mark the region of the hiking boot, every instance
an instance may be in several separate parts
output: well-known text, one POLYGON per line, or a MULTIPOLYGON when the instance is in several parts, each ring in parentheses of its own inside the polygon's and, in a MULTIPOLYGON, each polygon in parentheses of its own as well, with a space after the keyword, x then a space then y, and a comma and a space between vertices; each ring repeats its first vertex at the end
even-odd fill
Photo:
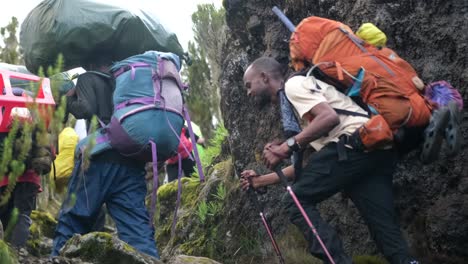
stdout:
POLYGON ((451 101, 448 105, 450 115, 449 119, 448 124, 445 130, 445 139, 447 147, 447 155, 452 157, 456 155, 459 151, 462 143, 462 137, 460 129, 460 118, 461 112, 458 107, 455 101, 451 101))
POLYGON ((422 150, 420 158, 423 163, 427 164, 433 161, 438 157, 444 136, 445 132, 449 119, 450 114, 448 108, 444 107, 445 108, 438 109, 433 112, 428 126, 424 132, 424 141, 422 150))

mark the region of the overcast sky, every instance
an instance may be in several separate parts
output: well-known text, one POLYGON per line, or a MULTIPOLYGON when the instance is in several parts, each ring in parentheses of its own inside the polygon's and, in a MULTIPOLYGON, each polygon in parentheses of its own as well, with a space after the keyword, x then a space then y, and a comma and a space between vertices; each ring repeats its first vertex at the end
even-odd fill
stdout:
MULTIPOLYGON (((191 14, 196 11, 197 4, 210 3, 214 3, 217 8, 221 7, 221 0, 98 0, 98 1, 110 4, 127 8, 139 8, 144 10, 148 10, 155 14, 160 21, 173 32, 176 33, 181 44, 186 50, 188 41, 193 39, 191 14)), ((41 0, 13 0, 7 5, 3 5, 0 9, 0 27, 6 26, 10 20, 12 16, 16 16, 21 24, 27 15, 41 0)), ((65 0, 68 1, 75 1, 73 0, 65 0)))

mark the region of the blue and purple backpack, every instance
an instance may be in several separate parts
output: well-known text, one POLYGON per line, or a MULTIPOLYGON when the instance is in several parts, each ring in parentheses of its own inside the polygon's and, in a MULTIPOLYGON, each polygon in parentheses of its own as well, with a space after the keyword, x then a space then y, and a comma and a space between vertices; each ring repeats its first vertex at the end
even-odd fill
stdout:
MULTIPOLYGON (((172 53, 166 53, 154 51, 148 51, 143 54, 133 56, 114 64, 110 71, 114 75, 116 84, 113 96, 114 112, 108 125, 101 124, 102 128, 96 132, 96 143, 90 152, 91 156, 111 148, 116 150, 121 154, 127 157, 149 162, 153 161, 153 188, 152 207, 154 211, 158 186, 158 162, 162 162, 171 157, 179 155, 177 151, 185 118, 188 125, 192 144, 196 143, 187 109, 184 103, 183 93, 188 87, 182 83, 180 73, 181 62, 178 56, 172 53)), ((204 177, 195 144, 194 152, 200 178, 203 182, 204 177)))

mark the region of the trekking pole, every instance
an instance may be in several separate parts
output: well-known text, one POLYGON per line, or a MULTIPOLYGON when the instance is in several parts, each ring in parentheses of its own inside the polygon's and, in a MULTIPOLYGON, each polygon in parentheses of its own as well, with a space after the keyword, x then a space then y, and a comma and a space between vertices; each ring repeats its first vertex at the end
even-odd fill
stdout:
POLYGON ((283 23, 289 30, 289 31, 294 32, 295 28, 296 28, 289 18, 276 6, 275 5, 272 9, 273 11, 283 23))
POLYGON ((278 257, 279 261, 280 264, 285 264, 284 259, 277 243, 274 237, 271 229, 269 225, 263 212, 263 208, 258 200, 258 199, 255 192, 251 186, 247 191, 249 197, 251 201, 254 205, 259 213, 260 216, 263 224, 269 236, 272 243, 274 249, 278 257))
POLYGON ((322 248, 327 256, 331 264, 335 264, 334 260, 333 259, 325 245, 319 235, 316 229, 300 203, 288 182, 286 177, 282 171, 281 166, 276 166, 275 171, 279 177, 281 181, 286 188, 290 195, 306 221, 308 225, 317 239, 322 248))
POLYGON ((286 16, 277 6, 274 6, 272 9, 272 10, 278 17, 288 29, 290 32, 294 32, 295 31, 295 27, 294 25, 286 16))

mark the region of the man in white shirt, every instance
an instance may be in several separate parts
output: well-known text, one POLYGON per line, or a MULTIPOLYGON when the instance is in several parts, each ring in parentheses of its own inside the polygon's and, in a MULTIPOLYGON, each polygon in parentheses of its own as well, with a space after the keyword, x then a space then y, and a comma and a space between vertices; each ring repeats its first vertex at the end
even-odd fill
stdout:
MULTIPOLYGON (((258 102, 278 101, 278 90, 283 88, 296 113, 306 124, 300 133, 282 143, 268 143, 264 148, 263 159, 267 167, 273 169, 284 159, 289 158, 292 152, 305 148, 309 145, 316 150, 311 156, 302 171, 301 175, 294 175, 294 168, 290 166, 283 169, 284 174, 291 180, 295 180, 293 190, 304 208, 334 260, 338 264, 352 263, 351 258, 345 253, 341 242, 334 229, 323 220, 315 206, 320 202, 342 191, 353 201, 368 225, 371 234, 379 249, 391 264, 414 264, 419 263, 409 256, 407 245, 401 234, 394 209, 394 201, 392 187, 392 177, 396 162, 396 153, 392 149, 364 152, 342 142, 350 142, 351 135, 368 120, 363 110, 348 97, 337 91, 334 87, 312 77, 296 76, 291 78, 284 84, 282 66, 273 58, 263 57, 253 62, 244 73, 244 83, 248 95, 258 98, 258 102), (362 116, 343 114, 341 110, 363 114, 362 116), (344 146, 345 156, 339 148, 340 144, 344 146)), ((287 204, 290 220, 301 229, 309 243, 309 250, 311 254, 329 263, 325 254, 300 212, 291 199, 288 199, 287 204)), ((241 184, 244 191, 250 187, 256 188, 281 182, 276 173, 260 175, 250 169, 242 173, 241 184)))

